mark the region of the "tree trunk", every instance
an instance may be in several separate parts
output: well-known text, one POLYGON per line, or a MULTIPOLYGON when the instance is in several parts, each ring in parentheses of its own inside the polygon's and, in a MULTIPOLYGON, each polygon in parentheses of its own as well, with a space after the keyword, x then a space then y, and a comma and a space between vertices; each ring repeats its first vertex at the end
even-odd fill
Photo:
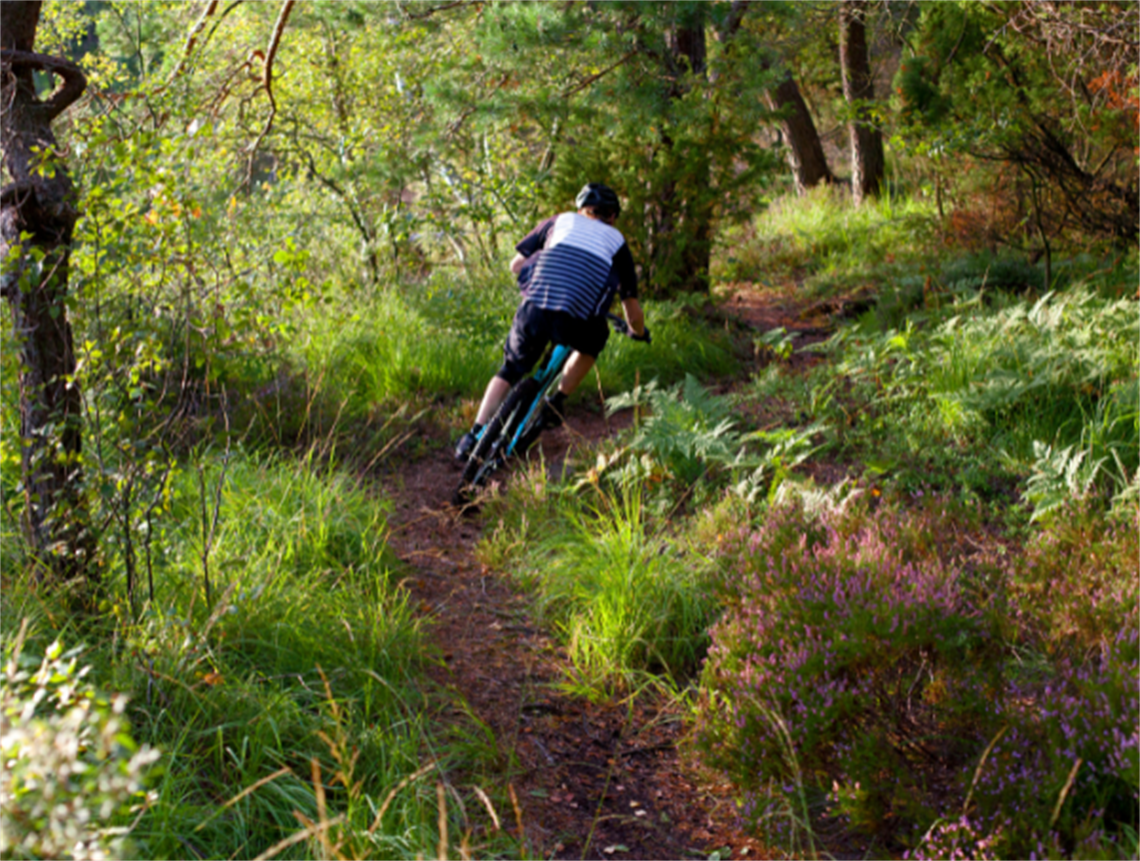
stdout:
POLYGON ((90 541, 81 489, 81 394, 74 380, 76 365, 66 301, 69 271, 69 248, 76 219, 73 185, 59 154, 50 123, 82 94, 87 82, 79 68, 61 59, 33 53, 41 3, 27 0, 5 0, 0 5, 0 96, 3 105, 0 129, 4 166, 13 180, 0 191, 0 290, 9 303, 20 356, 20 414, 26 533, 40 564, 39 577, 46 571, 66 580, 81 574, 91 577, 94 569, 85 567, 90 541), (45 102, 37 97, 33 76, 35 70, 47 70, 63 82, 45 102))
POLYGON ((822 182, 834 183, 835 178, 829 168, 817 130, 806 103, 793 77, 788 73, 776 88, 765 94, 769 107, 782 112, 781 126, 788 144, 788 161, 792 170, 797 194, 801 194, 822 182))
POLYGON ((884 173, 884 158, 881 134, 871 122, 867 103, 874 99, 874 90, 866 39, 866 0, 843 0, 840 17, 840 62, 844 95, 855 114, 850 126, 853 195, 857 205, 869 196, 876 197, 880 194, 884 173))
MULTIPOLYGON (((659 234, 654 256, 679 257, 674 273, 681 291, 707 293, 709 289, 709 269, 711 258, 712 209, 707 193, 710 167, 706 159, 691 167, 694 175, 685 177, 683 190, 671 176, 662 186, 659 234)), ((669 50, 666 61, 671 84, 669 94, 671 101, 683 98, 690 88, 685 79, 690 74, 695 78, 704 78, 707 74, 706 12, 702 4, 692 4, 668 34, 667 42, 669 50)), ((673 148, 673 140, 666 132, 661 138, 666 149, 673 148)))
MULTIPOLYGON (((788 162, 793 174, 797 195, 822 182, 833 183, 835 179, 828 165, 816 127, 796 82, 789 71, 777 87, 764 95, 769 109, 782 113, 781 127, 788 144, 788 162)), ((723 27, 715 31, 717 41, 723 44, 729 41, 741 27, 746 12, 751 4, 746 0, 733 0, 723 27)), ((763 69, 768 72, 773 63, 763 62, 763 69)))

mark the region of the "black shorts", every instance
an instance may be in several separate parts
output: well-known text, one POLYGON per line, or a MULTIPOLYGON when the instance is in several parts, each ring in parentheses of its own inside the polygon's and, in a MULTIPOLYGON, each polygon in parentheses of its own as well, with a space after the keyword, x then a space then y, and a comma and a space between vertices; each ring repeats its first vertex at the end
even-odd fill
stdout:
POLYGON ((597 358, 609 338, 609 326, 604 316, 585 319, 577 318, 567 312, 545 309, 524 301, 518 308, 504 348, 504 363, 496 375, 513 385, 530 372, 549 343, 566 345, 584 355, 597 358))

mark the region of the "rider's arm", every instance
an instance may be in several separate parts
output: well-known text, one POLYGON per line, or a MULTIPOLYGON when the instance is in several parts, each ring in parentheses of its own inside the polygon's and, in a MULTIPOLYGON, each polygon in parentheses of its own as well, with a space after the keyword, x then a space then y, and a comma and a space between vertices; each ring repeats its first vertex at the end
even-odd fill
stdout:
POLYGON ((621 303, 625 319, 630 328, 636 335, 640 336, 644 334, 644 316, 641 307, 637 298, 629 298, 627 299, 622 299, 621 303))
POLYGON ((509 268, 513 275, 518 276, 528 259, 543 248, 555 221, 555 216, 543 221, 516 245, 516 254, 509 264, 509 268))
POLYGON ((645 335, 644 320, 644 315, 638 300, 637 283, 637 278, 633 260, 628 244, 623 244, 613 258, 613 272, 618 277, 619 285, 618 293, 626 321, 633 334, 639 337, 645 335))

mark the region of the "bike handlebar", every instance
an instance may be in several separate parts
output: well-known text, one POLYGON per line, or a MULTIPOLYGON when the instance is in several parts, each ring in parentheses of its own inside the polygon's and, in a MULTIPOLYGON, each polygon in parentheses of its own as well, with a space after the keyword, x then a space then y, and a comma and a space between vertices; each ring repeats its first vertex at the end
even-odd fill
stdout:
POLYGON ((614 329, 620 333, 629 337, 634 340, 640 341, 646 343, 651 343, 651 336, 648 327, 644 327, 644 331, 642 335, 637 335, 632 332, 627 322, 620 317, 611 313, 607 313, 606 315, 614 329))

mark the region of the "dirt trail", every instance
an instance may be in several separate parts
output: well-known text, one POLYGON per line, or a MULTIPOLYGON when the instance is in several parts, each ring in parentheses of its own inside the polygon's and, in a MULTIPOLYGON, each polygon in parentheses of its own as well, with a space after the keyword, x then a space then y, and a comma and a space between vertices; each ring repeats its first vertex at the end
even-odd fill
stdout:
MULTIPOLYGON (((392 548, 414 571, 406 583, 421 612, 433 622, 432 638, 445 660, 430 672, 437 684, 456 693, 493 736, 502 776, 516 791, 529 854, 549 858, 653 859, 706 857, 727 847, 733 858, 765 858, 761 845, 737 828, 730 786, 701 773, 678 746, 683 737, 682 716, 673 705, 644 695, 633 704, 597 704, 567 695, 556 687, 568 662, 553 640, 531 621, 527 599, 513 589, 508 575, 481 567, 472 552, 486 527, 479 514, 463 516, 448 504, 459 474, 446 445, 418 461, 403 465, 385 490, 394 500, 392 548)), ((568 418, 568 426, 543 436, 543 455, 554 470, 575 454, 575 441, 597 439, 617 429, 581 407, 568 418)), ((776 299, 739 289, 724 307, 761 331, 772 327, 809 328, 776 299)), ((497 811, 513 832, 516 814, 511 810, 497 811)))

